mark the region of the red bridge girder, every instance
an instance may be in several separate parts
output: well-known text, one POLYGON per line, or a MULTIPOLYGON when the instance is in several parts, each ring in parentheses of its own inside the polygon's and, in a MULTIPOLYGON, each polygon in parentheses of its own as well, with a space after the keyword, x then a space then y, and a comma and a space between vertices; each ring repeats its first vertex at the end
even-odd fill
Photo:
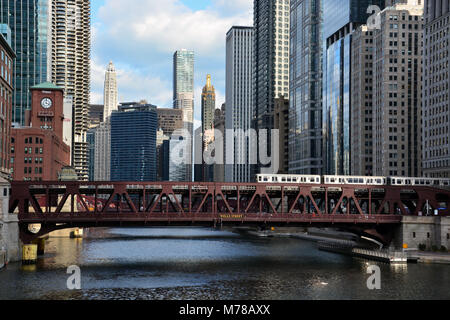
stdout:
POLYGON ((155 219, 201 219, 206 218, 220 220, 257 220, 264 221, 268 218, 282 220, 303 220, 309 217, 314 221, 337 221, 354 219, 379 217, 378 223, 383 220, 389 221, 388 216, 425 214, 427 202, 429 213, 433 214, 434 210, 438 210, 439 215, 450 215, 450 191, 425 187, 322 185, 301 185, 242 183, 211 183, 149 182, 13 182, 11 186, 10 212, 18 214, 20 222, 50 221, 83 220, 119 218, 123 221, 141 219, 148 221, 155 219))
POLYGON ((67 227, 130 225, 190 225, 245 224, 293 225, 298 224, 357 224, 374 225, 399 223, 403 215, 413 215, 426 214, 426 202, 431 215, 436 209, 440 215, 450 215, 450 191, 425 187, 322 185, 301 185, 241 183, 123 182, 13 182, 11 186, 10 213, 17 213, 21 225, 42 224, 51 229, 62 228, 59 224, 67 224, 67 227))

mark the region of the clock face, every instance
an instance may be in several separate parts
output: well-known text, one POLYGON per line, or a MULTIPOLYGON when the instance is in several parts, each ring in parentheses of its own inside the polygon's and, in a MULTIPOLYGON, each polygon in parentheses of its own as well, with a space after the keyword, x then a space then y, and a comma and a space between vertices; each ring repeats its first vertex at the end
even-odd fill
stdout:
POLYGON ((41 106, 46 109, 50 108, 52 105, 52 100, 49 98, 45 98, 41 100, 41 106))

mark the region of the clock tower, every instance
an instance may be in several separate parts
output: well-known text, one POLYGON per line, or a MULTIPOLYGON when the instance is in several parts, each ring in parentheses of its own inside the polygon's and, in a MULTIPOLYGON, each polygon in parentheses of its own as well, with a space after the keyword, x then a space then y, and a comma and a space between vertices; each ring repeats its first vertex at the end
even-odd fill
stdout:
POLYGON ((48 82, 32 87, 31 89, 32 101, 30 123, 31 127, 45 130, 54 131, 58 136, 62 136, 63 132, 63 124, 64 120, 63 107, 64 100, 63 93, 63 89, 54 85, 54 84, 48 82))

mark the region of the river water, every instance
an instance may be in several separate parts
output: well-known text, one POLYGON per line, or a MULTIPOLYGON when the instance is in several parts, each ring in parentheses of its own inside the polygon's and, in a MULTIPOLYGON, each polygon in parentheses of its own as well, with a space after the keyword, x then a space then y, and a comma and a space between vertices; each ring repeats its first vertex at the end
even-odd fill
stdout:
POLYGON ((248 238, 230 232, 193 228, 152 228, 148 229, 101 229, 91 230, 85 239, 50 238, 47 242, 46 254, 40 258, 36 266, 24 266, 20 264, 10 264, 0 272, 0 299, 119 299, 123 300, 138 299, 166 300, 179 299, 195 300, 202 299, 261 299, 290 300, 335 299, 339 300, 362 299, 450 299, 450 265, 412 265, 404 266, 394 266, 357 259, 317 250, 316 244, 296 239, 258 238, 248 238), (367 285, 369 264, 377 264, 381 270, 381 290, 368 290, 367 285), (67 290, 67 267, 77 265, 81 271, 81 290, 67 290))

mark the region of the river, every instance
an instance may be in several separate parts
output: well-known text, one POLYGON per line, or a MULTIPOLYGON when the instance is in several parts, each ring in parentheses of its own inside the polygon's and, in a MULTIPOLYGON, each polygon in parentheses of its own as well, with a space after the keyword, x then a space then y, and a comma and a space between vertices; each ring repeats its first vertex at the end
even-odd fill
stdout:
POLYGON ((36 266, 23 266, 19 263, 10 264, 0 272, 0 299, 61 299, 65 300, 108 299, 132 300, 137 299, 167 300, 178 299, 197 300, 207 299, 238 300, 242 299, 283 300, 304 300, 327 299, 339 300, 362 299, 450 299, 450 265, 434 265, 410 264, 406 266, 390 266, 317 250, 315 243, 293 239, 244 237, 230 232, 198 228, 141 228, 137 229, 93 229, 82 239, 50 238, 47 242, 45 255, 40 257, 36 266), (67 285, 67 268, 72 265, 79 266, 81 273, 81 290, 68 290, 67 285), (377 264, 381 270, 381 290, 369 290, 367 286, 369 264, 377 264))

